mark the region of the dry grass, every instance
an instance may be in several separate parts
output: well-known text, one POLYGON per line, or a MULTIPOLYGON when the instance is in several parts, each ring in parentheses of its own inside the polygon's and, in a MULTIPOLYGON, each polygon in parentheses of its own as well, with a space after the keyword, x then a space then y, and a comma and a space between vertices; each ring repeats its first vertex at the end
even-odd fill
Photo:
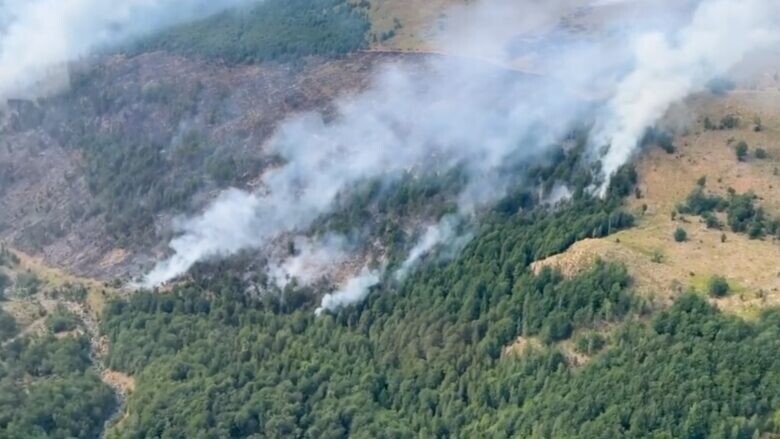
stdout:
POLYGON ((131 393, 135 390, 136 386, 135 378, 122 372, 111 369, 105 369, 101 376, 103 381, 111 386, 120 390, 125 396, 131 393))
MULTIPOLYGON (((108 300, 119 295, 120 291, 96 280, 71 275, 60 269, 51 267, 45 264, 41 259, 30 256, 20 251, 12 250, 19 259, 20 263, 12 271, 12 276, 18 273, 29 271, 33 272, 42 282, 42 293, 65 287, 69 285, 83 285, 87 290, 86 309, 95 320, 99 319, 103 309, 108 300)), ((30 304, 24 305, 27 301, 16 301, 18 309, 29 308, 30 304)), ((24 313, 12 312, 15 317, 24 319, 24 313)))
POLYGON ((502 357, 522 355, 528 352, 542 350, 545 345, 536 337, 530 337, 518 336, 514 342, 504 347, 502 353, 502 357))
POLYGON ((373 43, 374 48, 382 48, 404 50, 411 50, 432 49, 431 43, 446 21, 446 9, 452 6, 466 4, 466 0, 372 0, 369 15, 372 26, 372 33, 378 37, 383 33, 393 29, 397 20, 401 23, 402 27, 396 31, 396 36, 386 41, 373 43))

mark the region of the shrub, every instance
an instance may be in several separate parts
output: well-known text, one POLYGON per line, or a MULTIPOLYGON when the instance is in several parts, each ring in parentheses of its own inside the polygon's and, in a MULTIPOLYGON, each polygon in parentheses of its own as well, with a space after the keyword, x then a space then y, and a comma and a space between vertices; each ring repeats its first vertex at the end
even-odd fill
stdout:
POLYGON ((708 291, 711 296, 716 297, 722 297, 728 294, 730 290, 730 286, 725 278, 722 276, 717 275, 710 278, 708 285, 708 291))
POLYGON ((758 159, 764 159, 768 158, 768 154, 766 150, 762 148, 757 148, 755 151, 755 157, 758 159))
POLYGON ((41 281, 36 274, 30 271, 26 271, 17 275, 15 285, 16 283, 16 290, 22 295, 27 296, 31 296, 37 294, 41 285, 41 281))
POLYGON ((703 218, 708 229, 718 229, 722 226, 720 222, 714 214, 710 212, 706 212, 702 214, 702 218, 703 218))
POLYGON ((18 330, 17 324, 15 320, 11 315, 0 309, 0 341, 6 340, 12 337, 17 334, 18 330))
POLYGON ((675 230, 675 231, 673 235, 675 241, 678 242, 685 242, 687 239, 687 233, 683 228, 679 227, 675 230))
POLYGON ((736 145, 735 150, 736 156, 738 160, 739 161, 743 161, 747 158, 748 150, 748 146, 746 142, 742 141, 741 141, 736 145))
POLYGON ((738 127, 739 125, 739 119, 734 115, 725 115, 721 120, 720 127, 722 129, 733 129, 738 127))
POLYGON ((11 285, 11 281, 9 277, 5 274, 1 272, 0 273, 0 301, 4 300, 5 296, 5 290, 11 285))
POLYGON ((63 308, 59 308, 53 313, 48 316, 46 320, 46 326, 53 334, 75 330, 78 324, 78 318, 72 313, 63 308))

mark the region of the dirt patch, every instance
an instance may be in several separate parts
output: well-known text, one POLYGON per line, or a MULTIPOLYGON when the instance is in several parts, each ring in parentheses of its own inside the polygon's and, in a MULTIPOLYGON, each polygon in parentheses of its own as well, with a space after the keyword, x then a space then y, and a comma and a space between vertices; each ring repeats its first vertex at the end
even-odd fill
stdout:
POLYGON ((110 369, 105 369, 101 376, 103 381, 112 387, 121 390, 126 395, 132 393, 135 389, 136 384, 134 377, 118 371, 110 369))
POLYGON ((544 345, 537 337, 530 337, 518 336, 513 343, 504 347, 502 353, 502 357, 506 357, 512 355, 523 355, 530 351, 542 350, 544 345))

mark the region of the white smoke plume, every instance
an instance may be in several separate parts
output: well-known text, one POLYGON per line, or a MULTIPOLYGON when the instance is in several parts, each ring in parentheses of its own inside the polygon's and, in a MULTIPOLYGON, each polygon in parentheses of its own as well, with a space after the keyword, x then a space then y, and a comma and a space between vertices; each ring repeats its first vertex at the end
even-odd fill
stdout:
POLYGON ((329 234, 317 241, 307 237, 297 237, 294 241, 296 255, 271 264, 269 268, 269 275, 276 286, 282 289, 295 279, 301 285, 310 285, 325 275, 328 269, 347 260, 353 249, 345 237, 338 235, 329 234))
POLYGON ((334 311, 342 307, 361 301, 368 295, 370 288, 378 285, 381 279, 381 270, 371 270, 365 267, 359 275, 348 280, 343 287, 333 293, 326 294, 323 298, 320 306, 315 310, 315 314, 318 315, 325 311, 334 311))
MULTIPOLYGON (((507 184, 499 170, 508 163, 516 163, 536 157, 567 134, 572 124, 597 114, 595 136, 590 140, 597 154, 607 148, 602 164, 606 177, 629 159, 645 129, 653 125, 673 103, 702 88, 709 79, 723 75, 751 51, 775 42, 772 24, 778 22, 775 0, 700 0, 677 12, 673 21, 642 17, 643 22, 620 20, 604 25, 605 32, 559 38, 547 45, 543 34, 554 29, 564 4, 578 2, 526 0, 489 0, 471 6, 473 21, 454 30, 458 35, 444 51, 458 54, 458 41, 469 42, 461 57, 431 57, 422 68, 399 65, 384 67, 366 92, 337 102, 337 120, 326 123, 319 114, 305 114, 283 123, 269 145, 286 163, 264 175, 264 193, 222 196, 204 214, 185 223, 182 235, 170 244, 175 254, 159 264, 145 280, 152 286, 184 274, 195 261, 262 245, 282 233, 303 232, 319 217, 330 212, 337 195, 363 179, 389 177, 412 168, 439 172, 463 164, 470 181, 458 200, 461 213, 469 213, 477 206, 503 197, 507 184), (525 36, 531 31, 532 53, 544 75, 536 76, 514 71, 528 55, 516 37, 525 36), (534 19, 505 19, 532 10, 534 19), (660 28, 658 23, 674 23, 672 28, 660 28), (237 207, 238 215, 221 215, 237 207), (487 63, 478 53, 491 57, 487 63)), ((380 271, 367 270, 324 299, 319 312, 362 299, 370 288, 380 281, 380 271)), ((402 264, 403 277, 424 254, 443 241, 455 237, 444 230, 431 229, 402 264)))
POLYGON ((174 227, 183 234, 171 241, 170 246, 174 251, 174 255, 156 266, 145 278, 142 286, 150 287, 158 285, 187 270, 197 262, 208 256, 229 255, 249 246, 259 245, 263 242, 261 236, 255 232, 260 219, 257 214, 260 203, 260 198, 242 191, 232 189, 224 192, 216 199, 212 206, 199 216, 182 221, 174 227))
POLYGON ((726 74, 752 52, 771 47, 780 41, 780 2, 773 0, 705 0, 698 5, 689 24, 675 33, 651 32, 636 36, 633 41, 634 69, 618 84, 616 92, 610 102, 593 141, 595 147, 609 147, 602 161, 604 175, 610 176, 631 157, 636 150, 645 130, 661 118, 671 105, 693 93, 703 91, 709 81, 726 74))
POLYGON ((403 281, 412 271, 417 266, 421 259, 432 251, 436 247, 440 245, 448 245, 446 253, 451 254, 458 250, 470 240, 471 235, 460 233, 457 228, 460 221, 458 218, 452 215, 445 216, 436 224, 428 226, 416 245, 410 250, 407 257, 393 275, 396 281, 403 281))
POLYGON ((94 51, 121 44, 164 27, 203 17, 227 8, 249 3, 251 0, 6 0, 0 3, 0 102, 10 98, 27 98, 38 97, 46 91, 58 86, 67 84, 67 72, 63 64, 89 55, 94 51))

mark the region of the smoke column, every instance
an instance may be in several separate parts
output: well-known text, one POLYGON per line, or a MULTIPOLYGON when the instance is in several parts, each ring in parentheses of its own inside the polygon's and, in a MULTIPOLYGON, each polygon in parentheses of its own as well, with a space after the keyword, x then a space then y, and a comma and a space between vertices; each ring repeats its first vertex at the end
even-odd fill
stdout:
POLYGON ((326 310, 332 311, 342 307, 348 305, 361 301, 368 295, 370 288, 376 286, 381 281, 381 270, 371 270, 365 267, 359 275, 348 280, 343 287, 333 293, 326 294, 323 298, 320 306, 315 310, 315 314, 319 315, 326 310))
POLYGON ((0 100, 17 97, 38 97, 53 82, 67 83, 67 74, 62 64, 88 55, 95 50, 107 48, 144 35, 164 27, 203 17, 228 8, 250 3, 250 0, 6 0, 0 4, 0 100))
POLYGON ((693 93, 703 91, 709 81, 727 73, 751 53, 777 44, 780 39, 778 24, 780 17, 780 2, 773 0, 709 0, 700 3, 688 25, 671 35, 660 32, 651 32, 639 35, 633 41, 635 67, 619 84, 600 123, 599 130, 592 141, 595 148, 606 146, 610 148, 602 160, 604 174, 609 177, 632 156, 647 128, 655 124, 673 104, 693 93))

